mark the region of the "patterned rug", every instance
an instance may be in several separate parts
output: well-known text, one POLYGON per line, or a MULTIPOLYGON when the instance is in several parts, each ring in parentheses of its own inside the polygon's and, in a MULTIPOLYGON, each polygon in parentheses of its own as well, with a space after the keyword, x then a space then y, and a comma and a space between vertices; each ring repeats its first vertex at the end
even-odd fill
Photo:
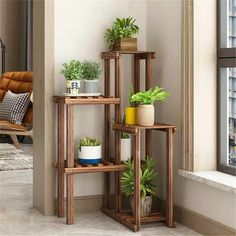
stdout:
POLYGON ((23 150, 19 149, 18 150, 15 146, 5 143, 0 143, 0 171, 5 171, 20 170, 33 169, 33 159, 32 155, 26 153, 25 154, 23 150))

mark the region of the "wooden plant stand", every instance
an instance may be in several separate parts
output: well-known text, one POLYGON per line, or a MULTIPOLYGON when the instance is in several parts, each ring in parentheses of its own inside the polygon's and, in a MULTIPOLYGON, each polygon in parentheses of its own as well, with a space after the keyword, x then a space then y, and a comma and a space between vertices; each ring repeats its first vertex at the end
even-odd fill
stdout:
POLYGON ((145 127, 137 125, 133 126, 121 124, 121 110, 120 112, 121 96, 120 61, 122 54, 129 54, 133 55, 134 61, 134 88, 136 92, 140 90, 140 61, 145 60, 145 89, 151 88, 151 60, 154 59, 155 52, 126 51, 111 51, 102 53, 102 58, 104 61, 104 96, 94 97, 84 97, 54 96, 54 102, 57 103, 58 111, 58 160, 54 163, 54 167, 57 168, 58 186, 58 200, 57 204, 58 212, 58 217, 64 217, 64 175, 66 175, 66 224, 74 224, 74 192, 73 188, 74 182, 74 174, 100 172, 104 172, 104 190, 102 211, 109 216, 134 231, 140 230, 140 224, 145 223, 161 221, 165 221, 168 227, 174 227, 173 218, 173 197, 172 193, 173 183, 173 137, 176 127, 172 125, 157 123, 150 127, 145 127), (146 155, 152 156, 152 130, 158 130, 166 132, 167 136, 167 165, 166 169, 167 183, 167 189, 166 212, 154 212, 148 217, 140 218, 140 182, 139 177, 141 140, 140 139, 140 131, 145 129, 146 155), (104 105, 104 135, 103 139, 104 147, 103 154, 104 157, 102 163, 98 165, 81 165, 75 162, 74 157, 73 117, 73 109, 74 105, 104 105), (134 198, 135 212, 134 216, 126 212, 121 209, 121 197, 120 174, 125 168, 120 159, 120 132, 126 132, 135 136, 134 144, 135 148, 134 160, 135 164, 135 191, 134 198), (113 162, 110 153, 110 106, 115 105, 115 124, 113 128, 115 132, 115 158, 113 162), (111 210, 110 197, 110 172, 115 172, 115 209, 111 210), (110 63, 114 59, 115 86, 114 97, 110 96, 110 63), (66 154, 66 161, 64 158, 64 151, 66 154))

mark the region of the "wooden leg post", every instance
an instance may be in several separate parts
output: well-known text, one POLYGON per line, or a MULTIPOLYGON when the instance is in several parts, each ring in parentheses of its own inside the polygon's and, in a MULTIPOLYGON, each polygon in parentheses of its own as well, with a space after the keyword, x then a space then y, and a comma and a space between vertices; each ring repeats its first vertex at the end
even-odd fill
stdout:
POLYGON ((167 148, 166 153, 167 151, 166 168, 166 222, 168 227, 174 227, 173 216, 173 130, 172 128, 168 128, 167 131, 167 141, 166 139, 167 148))
MULTIPOLYGON (((67 167, 74 167, 74 150, 73 131, 73 107, 69 105, 70 106, 66 106, 67 110, 67 135, 66 133, 67 141, 67 167)), ((67 202, 66 200, 67 206, 67 224, 73 224, 74 222, 74 185, 74 178, 73 174, 69 174, 66 176, 67 186, 67 202)))
MULTIPOLYGON (((105 105, 104 112, 104 129, 105 127, 104 136, 104 156, 105 160, 110 160, 110 151, 109 153, 110 147, 110 105, 105 105)), ((104 63, 104 95, 108 97, 110 94, 110 60, 108 59, 106 59, 104 63)), ((104 187, 103 204, 103 208, 109 208, 110 185, 110 173, 104 173, 104 187)))
POLYGON ((65 136, 64 135, 64 126, 65 128, 64 117, 65 113, 64 112, 64 105, 63 101, 60 100, 58 104, 58 217, 64 217, 64 144, 65 146, 64 140, 65 136))
MULTIPOLYGON (((148 54, 145 60, 145 89, 148 90, 151 88, 152 73, 151 62, 151 54, 148 54)), ((145 142, 146 152, 146 156, 152 157, 152 130, 146 130, 145 133, 145 142)))
POLYGON ((141 224, 140 217, 140 171, 139 173, 140 167, 140 160, 141 146, 140 144, 141 140, 140 130, 138 130, 136 135, 135 136, 135 146, 134 165, 134 185, 135 189, 134 194, 134 221, 137 228, 137 232, 140 228, 140 222, 141 224))

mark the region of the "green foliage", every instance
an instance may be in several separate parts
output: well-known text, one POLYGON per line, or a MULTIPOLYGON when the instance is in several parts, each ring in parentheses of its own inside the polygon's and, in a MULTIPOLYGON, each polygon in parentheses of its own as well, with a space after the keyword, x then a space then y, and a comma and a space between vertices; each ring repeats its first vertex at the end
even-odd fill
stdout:
POLYGON ((130 107, 135 107, 137 105, 136 102, 132 101, 132 96, 136 93, 134 92, 134 88, 131 84, 130 86, 129 93, 129 103, 130 107))
POLYGON ((65 76, 66 80, 80 80, 82 75, 82 65, 80 61, 76 60, 72 60, 70 61, 62 64, 61 74, 63 74, 65 76))
POLYGON ((129 139, 130 138, 128 134, 123 132, 121 134, 121 139, 129 139))
POLYGON ((80 139, 79 145, 78 146, 81 151, 81 146, 100 146, 102 142, 102 141, 95 138, 83 137, 85 138, 80 139))
POLYGON ((164 91, 164 89, 157 86, 156 86, 154 90, 153 89, 147 90, 149 91, 144 91, 136 93, 137 94, 132 95, 131 100, 132 102, 136 102, 142 104, 152 104, 156 101, 165 101, 165 100, 170 94, 168 92, 164 91))
POLYGON ((136 20, 131 17, 127 17, 129 18, 116 18, 116 19, 111 28, 106 29, 104 36, 105 39, 109 47, 111 50, 114 44, 118 39, 127 38, 131 38, 131 37, 139 32, 139 28, 135 23, 136 20))
MULTIPOLYGON (((152 158, 146 157, 144 162, 141 167, 140 172, 140 197, 144 197, 148 195, 156 195, 156 185, 153 184, 153 181, 157 175, 154 171, 154 165, 155 163, 152 158)), ((133 195, 134 193, 134 164, 133 160, 129 160, 125 162, 125 164, 127 169, 123 173, 122 177, 121 178, 121 188, 123 193, 127 196, 133 195)))
POLYGON ((92 80, 98 79, 98 78, 101 73, 100 64, 94 61, 84 61, 82 64, 82 77, 83 79, 92 80))

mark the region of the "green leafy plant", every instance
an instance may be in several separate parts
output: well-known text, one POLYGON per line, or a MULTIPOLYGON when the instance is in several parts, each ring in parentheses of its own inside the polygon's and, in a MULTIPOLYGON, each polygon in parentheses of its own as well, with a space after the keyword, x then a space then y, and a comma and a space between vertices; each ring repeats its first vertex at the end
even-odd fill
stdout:
POLYGON ((136 93, 134 92, 134 88, 131 84, 130 86, 129 93, 129 106, 131 107, 135 107, 137 105, 136 102, 132 101, 132 96, 136 93))
POLYGON ((98 139, 94 138, 85 137, 81 139, 80 140, 79 144, 78 146, 80 151, 81 149, 81 147, 84 146, 100 146, 102 143, 102 141, 98 139))
POLYGON ((70 61, 62 64, 62 68, 60 72, 65 76, 66 80, 80 80, 82 75, 82 65, 80 61, 76 60, 72 60, 70 61))
MULTIPOLYGON (((144 197, 148 195, 156 195, 156 188, 157 188, 155 184, 153 184, 153 181, 157 175, 154 171, 154 166, 155 162, 152 158, 146 157, 144 163, 142 163, 140 171, 140 197, 144 197)), ((133 160, 129 160, 124 163, 126 167, 126 169, 123 173, 121 179, 121 188, 123 193, 128 197, 128 196, 132 196, 134 193, 134 164, 133 160)))
POLYGON ((168 92, 164 91, 164 89, 157 86, 156 86, 154 90, 152 89, 151 89, 147 91, 142 91, 137 93, 133 95, 132 94, 131 100, 132 102, 136 102, 140 104, 152 104, 156 101, 165 101, 165 100, 170 94, 168 92))
POLYGON ((100 64, 94 61, 84 61, 82 64, 82 77, 83 79, 92 80, 98 79, 98 78, 101 73, 100 64))
POLYGON ((111 50, 114 44, 118 39, 127 38, 131 38, 131 37, 139 32, 139 28, 135 23, 136 20, 131 17, 127 17, 129 18, 116 18, 116 19, 111 28, 106 29, 104 36, 105 39, 109 47, 111 50))

